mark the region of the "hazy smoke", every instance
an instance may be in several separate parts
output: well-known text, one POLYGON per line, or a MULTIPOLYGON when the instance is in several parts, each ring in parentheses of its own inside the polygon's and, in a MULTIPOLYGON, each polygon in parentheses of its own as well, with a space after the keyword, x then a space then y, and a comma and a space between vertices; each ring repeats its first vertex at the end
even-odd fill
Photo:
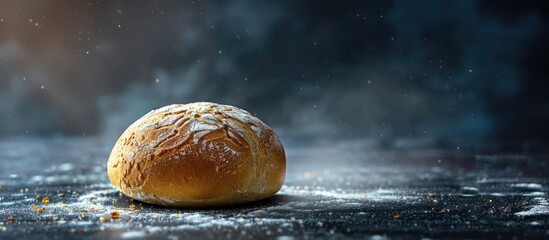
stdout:
POLYGON ((133 121, 150 110, 167 104, 200 101, 220 102, 245 108, 281 131, 294 134, 391 138, 400 136, 427 137, 467 137, 500 136, 543 137, 549 135, 546 123, 549 117, 540 110, 549 107, 540 78, 546 76, 547 70, 538 66, 547 49, 542 43, 548 41, 546 12, 537 2, 524 2, 516 12, 513 5, 499 1, 431 1, 421 5, 408 1, 325 3, 314 1, 255 1, 241 0, 220 3, 192 2, 174 2, 90 3, 51 1, 45 3, 11 1, 0 10, 0 134, 99 134, 117 135, 133 121), (529 125, 526 131, 519 126, 529 125))

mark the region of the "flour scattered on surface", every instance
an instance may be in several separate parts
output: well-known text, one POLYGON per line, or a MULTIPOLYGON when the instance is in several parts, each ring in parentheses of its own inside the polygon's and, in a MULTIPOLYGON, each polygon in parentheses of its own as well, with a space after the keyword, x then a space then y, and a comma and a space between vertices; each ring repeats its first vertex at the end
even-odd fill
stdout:
POLYGON ((542 189, 542 185, 537 183, 519 183, 515 184, 513 184, 510 186, 516 188, 531 189, 542 189))
POLYGON ((521 216, 528 216, 545 215, 549 215, 549 203, 546 198, 538 197, 537 197, 532 199, 532 205, 530 206, 526 206, 531 209, 528 209, 528 210, 515 213, 516 215, 521 216))
POLYGON ((142 231, 128 231, 130 232, 125 232, 120 235, 120 238, 124 239, 141 238, 146 237, 147 235, 147 233, 142 231))

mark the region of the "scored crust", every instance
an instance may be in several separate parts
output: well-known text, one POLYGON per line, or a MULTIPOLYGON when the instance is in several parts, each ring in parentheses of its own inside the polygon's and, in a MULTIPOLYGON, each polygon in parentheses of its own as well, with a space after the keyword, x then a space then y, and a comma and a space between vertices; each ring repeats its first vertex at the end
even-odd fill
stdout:
POLYGON ((121 136, 115 144, 108 160, 108 175, 111 182, 123 193, 138 200, 150 203, 174 206, 208 206, 240 203, 263 199, 274 195, 281 187, 284 181, 286 164, 284 149, 277 135, 265 124, 244 110, 232 106, 201 102, 188 104, 174 104, 150 112, 132 124, 121 136))

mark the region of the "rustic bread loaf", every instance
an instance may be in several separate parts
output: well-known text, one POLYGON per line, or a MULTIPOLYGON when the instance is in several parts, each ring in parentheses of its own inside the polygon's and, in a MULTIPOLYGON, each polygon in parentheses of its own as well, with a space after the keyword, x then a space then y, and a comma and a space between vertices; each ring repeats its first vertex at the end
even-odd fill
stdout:
POLYGON ((281 187, 284 181, 286 164, 284 149, 277 135, 264 123, 244 110, 231 106, 212 103, 201 102, 182 105, 174 104, 150 112, 132 124, 121 136, 115 144, 108 160, 108 175, 111 182, 122 192, 132 198, 149 203, 171 206, 182 206, 199 207, 224 205, 248 202, 263 199, 274 195, 281 187))

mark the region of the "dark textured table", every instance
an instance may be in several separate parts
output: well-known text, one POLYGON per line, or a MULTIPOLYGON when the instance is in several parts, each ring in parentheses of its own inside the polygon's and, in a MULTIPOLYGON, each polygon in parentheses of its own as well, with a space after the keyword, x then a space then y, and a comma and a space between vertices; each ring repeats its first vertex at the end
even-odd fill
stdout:
POLYGON ((284 142, 287 152, 288 168, 286 181, 281 191, 273 198, 250 204, 225 208, 201 209, 169 208, 140 203, 122 195, 110 185, 106 173, 106 163, 112 141, 97 138, 5 139, 0 142, 0 239, 56 239, 67 238, 90 239, 111 238, 134 239, 144 238, 157 239, 229 238, 242 239, 336 239, 340 238, 383 239, 452 238, 487 239, 549 239, 549 205, 548 201, 549 181, 549 155, 539 146, 509 144, 508 146, 480 141, 438 141, 427 139, 402 139, 390 141, 351 140, 311 141, 305 138, 285 137, 284 142))

